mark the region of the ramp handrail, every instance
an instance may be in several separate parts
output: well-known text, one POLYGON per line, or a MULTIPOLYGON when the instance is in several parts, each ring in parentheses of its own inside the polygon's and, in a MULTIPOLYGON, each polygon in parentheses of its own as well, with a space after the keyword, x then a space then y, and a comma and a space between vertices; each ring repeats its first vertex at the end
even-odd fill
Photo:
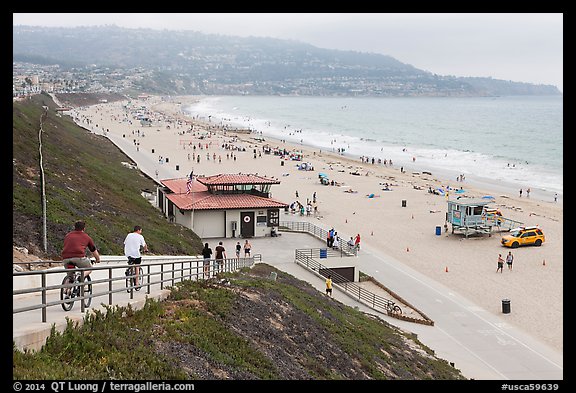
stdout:
MULTIPOLYGON (((328 235, 328 231, 307 221, 281 221, 279 227, 279 231, 302 232, 310 234, 318 238, 323 241, 326 241, 328 235)), ((340 250, 340 256, 357 256, 357 250, 355 246, 348 244, 344 237, 337 235, 339 240, 337 249, 340 250)))
POLYGON ((377 295, 342 276, 318 262, 312 255, 315 255, 317 249, 295 249, 295 261, 311 270, 322 277, 327 277, 327 274, 331 275, 332 282, 352 298, 359 301, 376 310, 390 314, 402 312, 400 307, 393 301, 377 295))

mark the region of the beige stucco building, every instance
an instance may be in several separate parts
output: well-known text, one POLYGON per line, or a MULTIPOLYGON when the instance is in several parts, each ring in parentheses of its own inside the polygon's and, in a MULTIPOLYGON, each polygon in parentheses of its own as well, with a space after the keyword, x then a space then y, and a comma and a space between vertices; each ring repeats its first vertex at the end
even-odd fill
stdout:
POLYGON ((157 196, 158 206, 167 218, 191 229, 201 238, 244 238, 269 236, 278 229, 281 209, 286 209, 288 204, 270 198, 270 187, 275 184, 281 184, 279 180, 251 174, 220 174, 206 177, 194 177, 190 183, 189 178, 166 179, 160 181, 161 185, 157 190, 157 196))

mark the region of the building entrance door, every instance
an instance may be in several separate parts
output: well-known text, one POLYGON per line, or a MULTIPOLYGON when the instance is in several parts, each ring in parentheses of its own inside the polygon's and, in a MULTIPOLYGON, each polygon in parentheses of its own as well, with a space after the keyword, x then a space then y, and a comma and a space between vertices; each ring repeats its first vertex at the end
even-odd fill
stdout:
POLYGON ((241 212, 241 236, 244 238, 249 238, 254 236, 254 212, 241 212))

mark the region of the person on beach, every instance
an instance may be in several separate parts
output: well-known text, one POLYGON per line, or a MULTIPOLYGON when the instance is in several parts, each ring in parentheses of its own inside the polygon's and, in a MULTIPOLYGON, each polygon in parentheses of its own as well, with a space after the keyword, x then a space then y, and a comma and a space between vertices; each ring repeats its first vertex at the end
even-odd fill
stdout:
POLYGON ((331 275, 328 275, 325 284, 326 282, 326 295, 332 297, 332 282, 331 275))
POLYGON ((499 254, 498 257, 497 264, 497 268, 496 272, 500 271, 502 274, 503 270, 503 267, 504 259, 503 259, 501 254, 499 254))
POLYGON ((519 191, 519 197, 522 197, 522 193, 523 191, 521 188, 519 191))
POLYGON ((247 239, 245 240, 244 249, 245 257, 250 257, 251 249, 251 245, 247 239))
POLYGON ((506 262, 509 270, 512 270, 513 258, 514 260, 513 254, 512 256, 511 252, 510 250, 506 258, 506 262))
POLYGON ((225 250, 225 249, 221 240, 215 250, 216 251, 216 255, 217 271, 223 271, 224 258, 227 258, 225 250))
POLYGON ((210 265, 210 260, 213 252, 208 243, 205 243, 202 253, 204 259, 203 262, 203 275, 205 279, 210 277, 210 271, 209 273, 210 265))

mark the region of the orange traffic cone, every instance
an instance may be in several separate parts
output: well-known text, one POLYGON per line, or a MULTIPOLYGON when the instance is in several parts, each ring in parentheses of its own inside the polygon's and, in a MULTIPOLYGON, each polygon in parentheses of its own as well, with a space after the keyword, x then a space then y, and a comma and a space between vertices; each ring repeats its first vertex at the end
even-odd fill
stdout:
POLYGON ((448 268, 446 265, 445 270, 445 272, 448 272, 448 268))

